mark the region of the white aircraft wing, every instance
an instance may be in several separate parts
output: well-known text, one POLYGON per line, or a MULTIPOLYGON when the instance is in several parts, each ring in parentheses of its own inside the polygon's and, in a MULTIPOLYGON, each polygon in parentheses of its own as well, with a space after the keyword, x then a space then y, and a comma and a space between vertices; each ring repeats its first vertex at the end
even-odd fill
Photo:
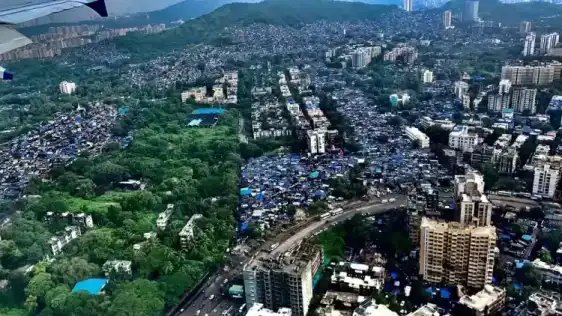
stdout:
POLYGON ((16 6, 0 9, 0 24, 16 24, 21 23, 56 13, 85 5, 91 8, 103 17, 107 16, 107 10, 105 4, 105 0, 42 0, 38 1, 28 1, 25 3, 16 6))
MULTIPOLYGON (((35 1, 26 0, 26 2, 19 5, 5 8, 0 8, 0 54, 22 47, 31 43, 32 41, 24 35, 14 29, 14 25, 67 10, 82 6, 88 6, 104 18, 108 15, 105 0, 33 0, 35 1)), ((13 78, 12 74, 6 71, 4 68, 0 67, 0 79, 8 80, 13 78)))

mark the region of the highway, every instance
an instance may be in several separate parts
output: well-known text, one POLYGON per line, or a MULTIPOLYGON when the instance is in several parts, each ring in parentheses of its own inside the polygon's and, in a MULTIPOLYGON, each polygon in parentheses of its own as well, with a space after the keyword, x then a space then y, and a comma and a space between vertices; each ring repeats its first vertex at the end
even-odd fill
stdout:
MULTIPOLYGON (((183 311, 175 315, 188 316, 195 316, 199 310, 199 316, 217 316, 222 314, 222 312, 232 306, 234 311, 237 311, 241 304, 240 302, 234 302, 229 297, 221 295, 221 289, 226 279, 230 280, 241 274, 243 266, 249 261, 249 258, 240 256, 230 259, 233 263, 228 271, 221 270, 210 277, 199 292, 188 302, 184 302, 183 311), (213 296, 212 300, 209 298, 213 296)), ((256 251, 256 253, 261 251, 268 250, 271 244, 280 243, 272 254, 283 252, 290 248, 294 244, 311 236, 315 233, 333 224, 347 220, 357 214, 364 214, 362 213, 375 214, 382 213, 398 207, 403 204, 407 205, 407 197, 403 196, 386 196, 385 199, 395 198, 397 200, 391 203, 381 204, 380 200, 355 204, 362 205, 346 210, 344 206, 344 212, 340 214, 321 221, 311 220, 297 230, 290 229, 279 235, 275 238, 261 245, 256 251)))

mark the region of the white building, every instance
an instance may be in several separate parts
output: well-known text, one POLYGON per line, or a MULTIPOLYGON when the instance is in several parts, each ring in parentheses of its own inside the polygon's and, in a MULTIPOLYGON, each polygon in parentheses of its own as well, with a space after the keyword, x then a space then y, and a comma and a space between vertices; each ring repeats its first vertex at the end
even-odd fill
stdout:
POLYGON ((195 221, 203 217, 201 214, 194 214, 178 234, 180 238, 180 244, 182 249, 185 249, 189 247, 190 242, 194 236, 195 221))
POLYGON ((497 312, 502 310, 505 306, 506 294, 506 290, 502 288, 497 287, 487 284, 481 291, 471 296, 465 295, 460 298, 458 304, 460 304, 467 309, 470 310, 472 315, 493 315, 497 312))
POLYGON ((289 308, 281 308, 276 312, 273 311, 264 307, 263 304, 259 303, 254 303, 250 308, 247 313, 246 316, 291 316, 292 314, 291 309, 289 308))
POLYGON ((524 56, 533 56, 535 52, 535 50, 536 34, 532 32, 526 36, 524 44, 524 48, 522 54, 524 56))
POLYGON ((463 108, 468 111, 470 111, 470 106, 471 102, 469 94, 463 94, 461 99, 462 105, 463 103, 463 108))
POLYGON ((488 110, 492 112, 502 112, 503 110, 504 109, 509 108, 510 102, 510 95, 508 94, 497 94, 493 93, 488 96, 488 110))
POLYGON ((413 8, 413 0, 404 0, 404 10, 408 11, 406 12, 411 12, 413 8))
POLYGON ((467 83, 463 81, 456 81, 454 86, 454 90, 455 96, 459 99, 461 99, 463 95, 468 93, 469 87, 468 83, 467 83))
POLYGON ((541 54, 545 54, 547 53, 558 44, 559 40, 559 34, 556 32, 548 34, 545 34, 541 36, 540 48, 540 52, 541 54))
POLYGON ((75 92, 76 88, 76 83, 64 81, 60 83, 59 88, 61 93, 66 94, 71 94, 75 92))
POLYGON ((512 85, 510 80, 508 79, 501 79, 499 85, 499 94, 508 94, 510 91, 512 85))
POLYGON ((468 126, 456 126, 453 130, 449 135, 449 147, 453 149, 458 149, 464 152, 473 150, 475 146, 479 144, 479 137, 477 134, 469 132, 468 126))
POLYGON ((429 83, 433 82, 433 78, 434 76, 432 71, 428 69, 425 69, 422 76, 423 83, 429 83))
POLYGON ((64 246, 65 246, 73 240, 81 236, 81 232, 80 227, 74 226, 67 226, 64 231, 58 233, 57 236, 51 237, 49 243, 51 248, 52 256, 56 256, 61 253, 64 246))
POLYGON ((560 170, 556 168, 552 168, 547 164, 540 167, 534 168, 534 172, 533 189, 531 193, 548 197, 553 197, 555 192, 556 188, 560 175, 560 170))
POLYGON ((443 14, 443 24, 446 30, 452 27, 452 11, 448 10, 446 10, 443 14))
POLYGON ((407 316, 439 316, 438 307, 434 304, 429 303, 419 308, 419 309, 413 312, 408 314, 407 316))
POLYGON ((107 278, 112 272, 128 274, 132 274, 132 262, 127 260, 109 260, 111 261, 107 261, 103 264, 102 268, 107 278))
POLYGON ((372 300, 368 300, 364 302, 353 312, 353 316, 398 316, 398 314, 392 311, 386 306, 382 304, 377 304, 373 298, 372 300))
POLYGON ((406 127, 405 129, 406 135, 409 139, 415 142, 419 142, 420 148, 428 148, 430 145, 430 140, 428 136, 415 127, 406 127))
POLYGON ((172 211, 173 213, 174 204, 167 204, 167 207, 165 211, 160 213, 157 219, 156 223, 159 230, 165 230, 170 217, 171 217, 172 211))
POLYGON ((363 68, 367 66, 370 63, 371 59, 370 52, 364 49, 360 48, 353 52, 351 57, 352 63, 352 67, 355 68, 363 68))
POLYGON ((308 130, 307 133, 307 139, 309 152, 312 154, 324 154, 326 151, 326 131, 324 130, 308 130))
POLYGON ((562 284, 562 267, 558 265, 554 265, 548 264, 544 262, 539 259, 535 259, 532 263, 533 267, 539 272, 541 276, 543 281, 547 281, 551 283, 558 284, 562 284))

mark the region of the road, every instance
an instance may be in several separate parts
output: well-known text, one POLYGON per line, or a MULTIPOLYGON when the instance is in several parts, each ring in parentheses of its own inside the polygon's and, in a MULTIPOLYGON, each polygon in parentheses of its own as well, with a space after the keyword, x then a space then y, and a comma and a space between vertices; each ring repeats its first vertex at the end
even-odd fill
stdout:
POLYGON ((540 206, 538 205, 540 204, 533 200, 525 198, 503 196, 488 194, 488 198, 493 204, 498 205, 506 205, 515 207, 518 209, 522 207, 527 207, 527 206, 531 207, 540 206))
MULTIPOLYGON (((183 306, 184 311, 175 315, 188 316, 192 316, 197 315, 197 311, 200 311, 200 316, 216 316, 221 315, 223 311, 227 309, 231 306, 237 311, 241 303, 232 301, 230 298, 221 294, 221 289, 225 279, 231 280, 236 276, 241 274, 243 266, 250 259, 243 257, 231 258, 232 263, 232 269, 227 271, 222 270, 211 276, 208 281, 204 284, 201 291, 193 296, 195 297, 183 306), (212 294, 214 296, 213 301, 209 299, 212 294)), ((403 196, 386 196, 385 200, 393 197, 397 200, 391 203, 381 204, 380 200, 369 202, 355 203, 361 205, 344 211, 343 213, 323 221, 312 220, 296 231, 290 229, 259 247, 257 252, 269 249, 269 245, 276 243, 280 243, 273 253, 278 253, 286 250, 296 243, 333 224, 348 219, 357 214, 364 214, 362 213, 375 214, 382 213, 398 207, 403 204, 407 205, 407 197, 403 196)))

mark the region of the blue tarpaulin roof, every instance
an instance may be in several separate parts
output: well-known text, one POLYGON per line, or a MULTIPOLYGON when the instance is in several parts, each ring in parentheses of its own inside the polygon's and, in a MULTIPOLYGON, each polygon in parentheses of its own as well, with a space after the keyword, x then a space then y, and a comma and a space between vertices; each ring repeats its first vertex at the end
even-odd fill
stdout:
POLYGON ((515 261, 515 265, 517 269, 522 268, 524 265, 529 263, 529 261, 527 260, 520 260, 516 259, 515 261))
POLYGON ((195 115, 214 114, 220 114, 224 113, 225 109, 221 108, 199 108, 195 110, 190 114, 195 115))
POLYGON ((441 297, 445 299, 449 299, 451 295, 450 291, 446 288, 442 288, 444 289, 441 289, 440 293, 441 297))
POLYGON ((109 279, 103 278, 90 278, 92 279, 88 279, 77 282, 72 291, 73 292, 82 291, 86 291, 90 293, 88 294, 99 294, 105 286, 109 281, 109 279))
POLYGON ((398 276, 399 275, 395 272, 391 272, 390 275, 392 279, 396 279, 398 276))
POLYGON ((309 175, 309 177, 313 178, 317 178, 319 176, 319 172, 317 171, 313 171, 315 172, 311 172, 309 175))
POLYGON ((119 107, 119 111, 118 109, 120 115, 125 115, 129 112, 129 108, 127 107, 121 107, 120 109, 119 107))
POLYGON ((240 195, 250 195, 252 192, 253 191, 249 188, 248 187, 240 189, 240 195))
POLYGON ((521 237, 521 238, 526 241, 530 241, 532 238, 532 236, 527 234, 526 234, 521 237))
POLYGON ((240 225, 240 231, 246 231, 249 227, 249 222, 247 221, 243 222, 240 225))

